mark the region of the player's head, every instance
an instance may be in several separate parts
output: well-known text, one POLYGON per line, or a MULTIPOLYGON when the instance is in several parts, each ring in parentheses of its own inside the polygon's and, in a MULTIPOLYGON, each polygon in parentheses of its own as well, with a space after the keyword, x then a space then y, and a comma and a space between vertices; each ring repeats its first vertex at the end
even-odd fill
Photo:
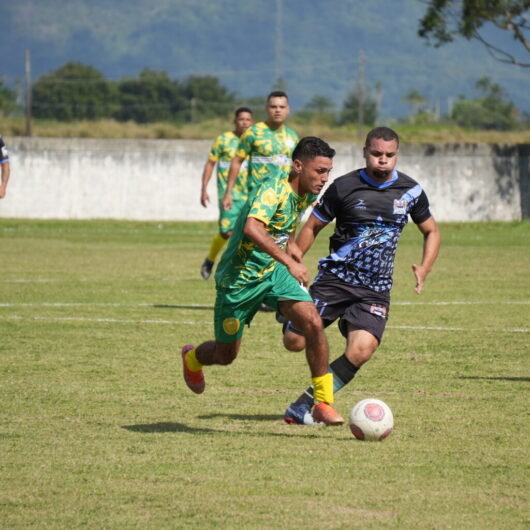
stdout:
POLYGON ((381 182, 389 180, 396 165, 399 151, 399 138, 396 132, 389 128, 385 127, 378 127, 373 129, 368 133, 363 151, 363 155, 366 162, 366 170, 369 176, 381 182))
POLYGON ((241 136, 241 134, 253 124, 253 114, 250 108, 242 106, 236 109, 234 118, 235 132, 237 136, 241 136))
POLYGON ((273 127, 277 127, 281 126, 289 114, 289 103, 287 94, 283 91, 278 90, 270 93, 267 97, 266 111, 268 116, 267 121, 268 124, 273 127))
POLYGON ((293 163, 293 172, 295 176, 299 178, 299 194, 309 193, 318 194, 322 189, 328 180, 330 172, 333 166, 332 160, 335 155, 335 150, 329 146, 326 142, 317 137, 308 136, 301 139, 295 148, 292 155, 293 163))

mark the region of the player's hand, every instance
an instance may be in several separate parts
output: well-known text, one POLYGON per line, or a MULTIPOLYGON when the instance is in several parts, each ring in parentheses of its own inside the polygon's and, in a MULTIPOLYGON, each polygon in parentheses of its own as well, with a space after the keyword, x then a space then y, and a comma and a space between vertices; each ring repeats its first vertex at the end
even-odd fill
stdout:
POLYGON ((289 273, 296 279, 306 287, 308 286, 309 282, 309 276, 307 268, 303 264, 293 260, 288 267, 289 273))
POLYGON ((303 255, 302 251, 301 250, 297 244, 293 241, 289 241, 287 245, 287 249, 286 250, 288 255, 298 263, 302 263, 303 255))
POLYGON ((416 280, 415 292, 419 295, 422 291, 428 271, 423 266, 414 264, 412 266, 412 270, 415 276, 416 280))
POLYGON ((223 209, 226 210, 230 210, 232 207, 232 202, 231 193, 226 193, 224 196, 222 203, 223 209))
POLYGON ((209 194, 205 191, 201 193, 201 205, 206 208, 208 204, 210 201, 209 194))

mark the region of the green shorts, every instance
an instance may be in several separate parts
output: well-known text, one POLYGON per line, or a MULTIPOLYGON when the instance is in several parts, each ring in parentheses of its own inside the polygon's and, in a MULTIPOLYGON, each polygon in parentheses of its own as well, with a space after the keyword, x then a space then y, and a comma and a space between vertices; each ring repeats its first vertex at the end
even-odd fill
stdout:
POLYGON ((219 208, 220 214, 218 222, 219 230, 220 234, 225 234, 233 230, 241 210, 246 203, 246 199, 242 200, 236 200, 232 202, 232 206, 230 210, 224 210, 221 201, 219 203, 219 208))
POLYGON ((290 274, 285 266, 278 263, 272 273, 262 281, 239 289, 226 289, 218 288, 215 304, 214 315, 215 340, 225 343, 230 343, 242 338, 244 324, 249 325, 260 306, 262 302, 273 308, 278 309, 278 302, 283 300, 306 301, 313 302, 307 289, 303 286, 290 274))

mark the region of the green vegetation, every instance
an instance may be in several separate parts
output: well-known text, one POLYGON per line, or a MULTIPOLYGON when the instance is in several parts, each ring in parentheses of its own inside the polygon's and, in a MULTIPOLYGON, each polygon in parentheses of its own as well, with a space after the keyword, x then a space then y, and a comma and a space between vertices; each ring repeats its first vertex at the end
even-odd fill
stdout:
MULTIPOLYGON (((381 349, 351 384, 337 395, 336 408, 345 416, 355 402, 372 395, 389 403, 396 419, 395 432, 382 443, 358 443, 346 428, 309 428, 284 425, 282 410, 308 384, 309 376, 303 355, 284 351, 278 325, 270 313, 260 313, 246 333, 240 356, 231 367, 213 367, 207 371, 207 390, 201 397, 189 393, 181 379, 179 349, 184 344, 211 338, 214 283, 201 280, 198 271, 215 230, 215 223, 162 223, 103 221, 33 221, 0 219, 0 236, 3 247, 0 316, 0 371, 2 380, 0 514, 4 528, 401 528, 527 528, 530 514, 528 500, 528 345, 530 314, 530 223, 442 224, 443 244, 441 255, 421 297, 414 294, 411 266, 421 255, 421 236, 413 226, 405 230, 397 258, 391 317, 381 349)), ((327 247, 324 233, 306 260, 313 268, 327 247)), ((343 341, 334 325, 327 331, 334 356, 342 351, 343 341)))

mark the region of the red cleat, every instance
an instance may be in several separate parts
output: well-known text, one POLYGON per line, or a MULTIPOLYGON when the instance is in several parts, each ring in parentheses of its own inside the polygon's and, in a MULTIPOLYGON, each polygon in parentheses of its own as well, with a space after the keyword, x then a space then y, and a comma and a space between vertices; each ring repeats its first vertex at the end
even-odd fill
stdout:
POLYGON ((328 426, 338 426, 344 424, 344 419, 334 410, 332 406, 327 403, 323 402, 318 402, 314 407, 312 413, 313 418, 315 422, 321 422, 328 426))
POLYGON ((191 345, 186 345, 181 350, 183 369, 183 376, 185 381, 187 385, 194 393, 199 394, 204 392, 205 386, 205 382, 204 375, 202 370, 196 371, 192 371, 187 367, 186 360, 186 355, 188 351, 195 347, 191 345))

